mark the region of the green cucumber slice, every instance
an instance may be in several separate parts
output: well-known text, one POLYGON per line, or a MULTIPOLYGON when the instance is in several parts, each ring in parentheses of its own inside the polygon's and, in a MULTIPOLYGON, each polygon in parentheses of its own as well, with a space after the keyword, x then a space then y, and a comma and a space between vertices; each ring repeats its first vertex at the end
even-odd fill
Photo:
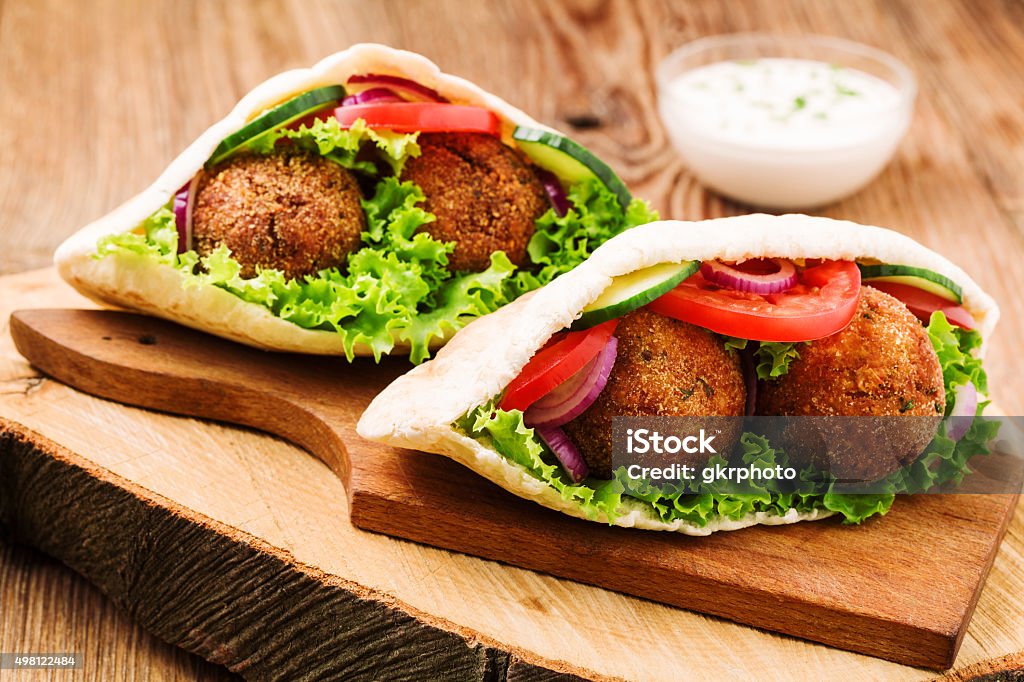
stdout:
POLYGON ((927 291, 947 300, 960 304, 962 303, 962 291, 961 287, 945 276, 923 268, 901 265, 880 264, 882 265, 859 265, 863 282, 867 283, 871 281, 901 283, 927 291))
POLYGON ((696 272, 700 266, 700 261, 688 261, 681 263, 662 263, 616 277, 600 296, 583 310, 581 317, 574 322, 570 329, 576 330, 589 328, 608 320, 620 317, 659 298, 696 272))
POLYGON ((623 182, 610 167, 582 146, 570 139, 548 131, 519 126, 514 131, 512 135, 524 153, 537 165, 551 171, 563 181, 572 184, 596 178, 616 196, 624 210, 632 200, 632 196, 623 182))
POLYGON ((294 122, 332 102, 340 101, 346 94, 345 88, 337 84, 308 91, 265 112, 226 138, 217 146, 206 165, 211 166, 219 163, 243 148, 254 140, 276 129, 294 122))

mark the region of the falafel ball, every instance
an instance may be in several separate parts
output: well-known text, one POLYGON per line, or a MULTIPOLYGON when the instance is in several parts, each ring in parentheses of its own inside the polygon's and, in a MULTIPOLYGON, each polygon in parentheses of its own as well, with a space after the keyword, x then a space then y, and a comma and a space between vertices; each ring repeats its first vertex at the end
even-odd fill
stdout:
POLYGON ((242 277, 255 277, 257 267, 280 269, 289 279, 314 274, 323 269, 342 265, 348 255, 360 247, 360 235, 365 229, 366 219, 360 203, 361 194, 354 175, 336 163, 313 152, 284 152, 264 156, 249 154, 236 156, 203 175, 198 186, 193 215, 193 244, 200 257, 225 244, 242 267, 242 277))
MULTIPOLYGON (((725 418, 713 423, 706 418, 744 416, 747 393, 738 355, 726 350, 721 340, 706 329, 657 314, 641 307, 622 318, 615 333, 618 340, 617 356, 606 386, 598 398, 586 411, 563 427, 580 451, 594 476, 608 478, 612 476, 612 419, 616 416, 699 416, 693 427, 713 430, 720 426, 716 449, 723 454, 738 441, 742 428, 742 420, 725 418)), ((668 461, 653 461, 648 464, 664 466, 673 462, 701 467, 706 463, 707 455, 678 453, 668 461)))
POLYGON ((945 409, 945 390, 940 363, 926 330, 901 301, 872 287, 862 287, 858 306, 850 324, 840 332, 799 347, 800 358, 793 361, 786 375, 760 384, 757 397, 757 415, 844 417, 876 417, 872 419, 788 420, 776 437, 780 446, 799 467, 811 464, 827 470, 843 481, 858 482, 876 481, 917 458, 934 436, 945 409), (909 416, 915 419, 893 420, 891 416, 909 416))
POLYGON ((527 245, 535 229, 535 220, 550 208, 543 186, 521 154, 491 135, 475 133, 422 134, 418 139, 421 155, 406 161, 402 174, 402 180, 415 182, 425 194, 424 208, 437 218, 421 229, 442 241, 455 242, 454 252, 449 256, 449 269, 453 271, 483 271, 489 267, 492 252, 502 250, 517 267, 525 262, 527 245))

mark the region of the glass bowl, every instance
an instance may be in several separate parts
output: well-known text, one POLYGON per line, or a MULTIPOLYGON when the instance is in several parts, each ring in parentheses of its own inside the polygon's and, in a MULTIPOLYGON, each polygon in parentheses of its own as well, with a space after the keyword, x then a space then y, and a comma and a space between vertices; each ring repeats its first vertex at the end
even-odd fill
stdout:
POLYGON ((771 209, 795 210, 821 206, 851 194, 870 182, 892 158, 910 123, 917 86, 912 73, 904 64, 881 50, 851 41, 825 36, 742 33, 701 38, 678 49, 661 62, 656 73, 659 113, 673 144, 697 178, 711 189, 743 203, 771 209))

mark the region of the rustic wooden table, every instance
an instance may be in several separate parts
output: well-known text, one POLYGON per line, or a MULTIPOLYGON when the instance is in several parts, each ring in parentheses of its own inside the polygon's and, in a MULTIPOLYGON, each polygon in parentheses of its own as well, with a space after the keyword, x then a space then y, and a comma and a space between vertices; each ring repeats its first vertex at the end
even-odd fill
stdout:
MULTIPOLYGON (((63 2, 59 0, 0 0, 0 261, 0 275, 45 266, 55 246, 69 233, 145 186, 173 156, 257 82, 281 70, 306 64, 357 41, 378 41, 424 53, 448 71, 468 77, 544 121, 568 130, 612 164, 639 196, 649 197, 665 216, 695 218, 734 214, 744 210, 705 192, 689 176, 669 148, 654 107, 653 68, 672 48, 701 35, 748 30, 811 32, 843 36, 885 48, 907 62, 919 77, 921 90, 912 129, 896 160, 871 187, 821 213, 900 229, 955 258, 998 298, 1005 312, 991 355, 995 399, 1012 415, 1024 410, 1024 377, 1018 361, 1024 322, 1016 314, 1024 279, 1024 4, 1017 2, 808 1, 713 2, 394 2, 204 2, 200 0, 63 2)), ((88 657, 87 679, 221 679, 231 674, 151 638, 80 577, 31 549, 0 543, 0 651, 84 651, 88 657)), ((982 668, 1022 667, 1024 658, 1013 655, 982 668)), ((981 643, 998 640, 997 633, 981 633, 981 643)))

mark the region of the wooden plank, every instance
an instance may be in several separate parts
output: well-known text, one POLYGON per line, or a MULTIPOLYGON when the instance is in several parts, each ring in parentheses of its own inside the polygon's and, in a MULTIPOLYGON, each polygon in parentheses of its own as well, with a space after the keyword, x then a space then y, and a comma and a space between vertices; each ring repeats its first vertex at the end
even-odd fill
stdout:
POLYGON ((345 364, 312 357, 274 355, 244 348, 160 320, 111 311, 25 310, 11 316, 11 333, 18 348, 38 369, 88 392, 133 404, 260 427, 305 446, 345 480, 354 525, 590 583, 914 665, 945 668, 952 663, 1016 498, 1005 495, 928 496, 901 500, 889 517, 857 528, 843 528, 832 522, 726 533, 701 539, 615 529, 564 517, 508 495, 450 461, 364 442, 354 434, 354 424, 366 402, 407 366, 400 362, 345 364), (936 585, 925 577, 941 573, 945 579, 936 585))
POLYGON ((11 317, 11 333, 20 352, 45 373, 87 392, 134 405, 255 426, 303 446, 324 461, 346 484, 353 523, 360 527, 502 561, 906 663, 941 668, 950 666, 1015 502, 1015 496, 978 495, 901 500, 896 514, 858 529, 795 527, 755 530, 694 541, 664 534, 628 532, 566 518, 509 496, 453 463, 362 441, 353 426, 370 398, 408 367, 405 362, 326 366, 322 358, 272 355, 234 345, 160 320, 120 312, 59 310, 22 310, 11 317), (941 570, 947 578, 937 588, 920 579, 941 570))
MULTIPOLYGON (((126 407, 79 393, 37 374, 12 347, 6 326, 11 307, 49 307, 73 304, 78 298, 48 270, 1 279, 0 329, 0 413, 75 454, 95 471, 121 478, 146 491, 145 507, 154 495, 288 554, 298 566, 317 566, 340 581, 403 603, 413 610, 470 632, 504 651, 518 652, 544 668, 564 664, 568 669, 629 679, 664 678, 666 669, 689 679, 720 679, 739 670, 757 671, 763 679, 824 678, 841 673, 853 679, 930 679, 929 673, 873 658, 796 640, 616 593, 477 558, 450 553, 356 529, 349 522, 345 487, 323 464, 282 440, 253 432, 126 407)), ((1024 649, 1024 613, 1014 595, 1024 591, 1024 563, 1017 548, 1024 547, 1024 508, 1019 506, 1014 524, 1003 549, 957 660, 967 664, 1024 649), (996 633, 981 646, 971 632, 996 633)), ((145 562, 150 553, 145 536, 130 537, 132 561, 145 562)), ((34 469, 56 472, 38 460, 52 450, 46 442, 26 451, 34 469)), ((88 486, 73 499, 84 505, 95 499, 96 486, 88 486)), ((215 613, 198 607, 185 615, 202 624, 215 613)), ((58 483, 49 475, 35 480, 41 488, 58 483)), ((148 627, 150 610, 131 611, 148 627)))
MULTIPOLYGON (((13 621, 0 628, 0 650, 11 652, 78 652, 83 658, 83 668, 73 673, 79 680, 141 679, 143 671, 148 671, 154 680, 186 679, 195 682, 225 682, 238 679, 223 667, 212 664, 182 649, 171 646, 146 630, 87 580, 58 561, 29 546, 5 544, 0 542, 0 597, 5 617, 13 621), (84 613, 90 614, 88 621, 79 617, 84 613)), ((20 671, 15 679, 19 682, 54 679, 52 671, 20 671)))
MULTIPOLYGON (((897 52, 923 80, 914 127, 894 166, 864 192, 825 211, 829 215, 898 227, 956 257, 1008 307, 1020 298, 1021 213, 1024 113, 1018 101, 1024 31, 1019 3, 997 1, 932 3, 880 0, 700 3, 641 2, 497 3, 447 1, 374 3, 305 0, 259 3, 253 12, 239 5, 191 0, 126 5, 115 0, 81 3, 39 2, 0 4, 0 79, 10 96, 0 112, 0 167, 17 171, 0 174, 0 272, 46 264, 53 247, 78 226, 108 210, 149 182, 168 160, 253 85, 277 70, 306 64, 353 41, 371 39, 421 50, 450 70, 472 78, 555 126, 582 114, 598 114, 600 127, 574 132, 623 172, 636 191, 673 216, 719 215, 743 210, 701 191, 672 153, 654 113, 649 67, 673 47, 701 35, 742 29, 843 35, 897 52), (76 144, 38 144, 40 130, 62 130, 68 109, 74 111, 76 144), (69 107, 53 106, 55 92, 69 107)), ((963 664, 1020 649, 1018 621, 989 621, 982 616, 1006 612, 988 598, 1015 605, 1021 592, 992 579, 958 661, 963 664)), ((1009 314, 1003 320, 989 364, 1000 375, 995 396, 1010 414, 1024 410, 1024 381, 1013 340, 1021 338, 1024 320, 1009 314)), ((14 358, 0 377, 0 392, 49 389, 14 358)), ((197 427, 207 440, 226 438, 237 447, 274 449, 278 445, 247 433, 197 427)), ((100 678, 148 669, 118 655, 119 644, 109 644, 113 657, 90 669, 100 678)), ((1005 554, 1015 540, 1013 527, 994 574, 1020 563, 1020 554, 1005 554)), ((7 634, 24 626, 2 608, 0 630, 7 634)), ((93 627, 84 609, 75 614, 80 630, 93 627)), ((36 600, 61 587, 55 581, 37 590, 36 600)), ((143 445, 150 450, 167 444, 158 438, 143 445)), ((156 658, 152 673, 164 669, 156 658)))
POLYGON ((543 675, 549 679, 566 670, 555 661, 541 668, 456 627, 410 609, 389 596, 370 591, 309 566, 299 566, 288 553, 153 494, 12 423, 0 420, 0 471, 5 489, 0 501, 0 519, 8 529, 61 560, 92 581, 124 609, 164 639, 253 679, 373 677, 385 670, 392 679, 429 679, 442 671, 456 679, 511 679, 543 675))

